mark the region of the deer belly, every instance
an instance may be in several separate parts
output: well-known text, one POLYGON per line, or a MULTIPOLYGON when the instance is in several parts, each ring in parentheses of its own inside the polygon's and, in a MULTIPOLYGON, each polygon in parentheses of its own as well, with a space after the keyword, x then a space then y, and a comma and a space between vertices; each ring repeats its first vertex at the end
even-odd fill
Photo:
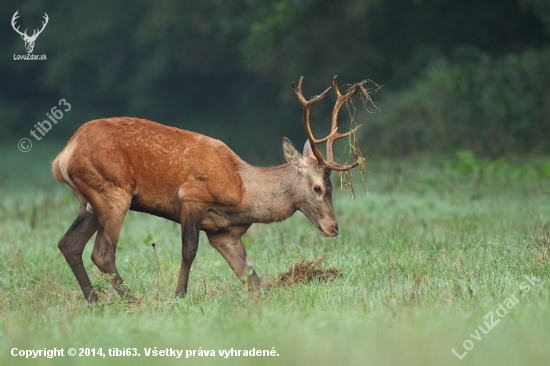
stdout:
POLYGON ((160 217, 179 223, 180 221, 180 212, 177 207, 173 203, 169 202, 165 202, 162 200, 147 200, 143 198, 138 196, 134 196, 131 203, 130 210, 147 213, 153 215, 160 217))

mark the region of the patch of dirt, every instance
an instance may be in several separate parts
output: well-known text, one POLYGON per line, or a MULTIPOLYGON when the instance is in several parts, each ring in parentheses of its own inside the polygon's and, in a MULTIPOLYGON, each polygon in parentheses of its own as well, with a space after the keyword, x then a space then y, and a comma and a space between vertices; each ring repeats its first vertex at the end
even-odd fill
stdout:
POLYGON ((324 269, 322 267, 323 258, 315 258, 311 259, 305 259, 298 263, 293 263, 288 272, 281 273, 274 279, 266 283, 265 288, 268 289, 272 287, 284 287, 298 285, 304 283, 308 283, 311 281, 330 282, 334 281, 337 277, 341 277, 341 270, 336 267, 332 267, 324 269))

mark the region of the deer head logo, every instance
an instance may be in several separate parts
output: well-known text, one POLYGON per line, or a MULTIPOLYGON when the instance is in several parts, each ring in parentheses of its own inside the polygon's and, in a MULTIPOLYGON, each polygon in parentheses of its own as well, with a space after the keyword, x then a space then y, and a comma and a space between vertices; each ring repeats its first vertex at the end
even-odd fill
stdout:
POLYGON ((32 53, 37 38, 45 28, 47 24, 49 19, 46 13, 43 17, 46 21, 42 22, 43 26, 39 31, 35 29, 32 35, 30 36, 27 35, 26 28, 24 32, 19 31, 19 25, 16 29, 16 20, 19 16, 17 10, 12 18, 11 24, 14 30, 19 34, 20 34, 25 43, 25 47, 28 54, 32 53))

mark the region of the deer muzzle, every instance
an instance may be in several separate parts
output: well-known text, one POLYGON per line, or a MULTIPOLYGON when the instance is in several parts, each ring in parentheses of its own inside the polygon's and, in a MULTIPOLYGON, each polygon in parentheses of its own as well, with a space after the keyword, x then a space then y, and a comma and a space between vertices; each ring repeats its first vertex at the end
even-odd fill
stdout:
POLYGON ((339 231, 338 226, 336 222, 333 223, 335 224, 331 224, 326 226, 319 225, 318 227, 319 231, 323 236, 328 237, 334 237, 338 235, 339 231))

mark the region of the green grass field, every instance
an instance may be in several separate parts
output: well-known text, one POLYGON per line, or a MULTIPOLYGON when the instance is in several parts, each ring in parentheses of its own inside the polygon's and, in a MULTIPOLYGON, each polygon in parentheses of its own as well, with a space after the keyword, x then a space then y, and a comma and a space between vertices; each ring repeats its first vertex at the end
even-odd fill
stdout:
POLYGON ((368 158, 367 186, 355 184, 355 201, 344 190, 335 192, 334 205, 341 233, 336 239, 323 238, 300 212, 281 224, 254 225, 244 239, 248 254, 262 280, 270 280, 305 258, 324 258, 324 267, 339 266, 342 275, 333 282, 312 282, 292 287, 275 287, 261 291, 256 302, 203 235, 191 273, 189 293, 185 299, 176 299, 173 294, 179 268, 181 242, 178 225, 159 218, 132 212, 127 215, 117 253, 118 270, 131 290, 144 300, 139 305, 123 302, 89 259, 93 243, 89 243, 84 254, 85 265, 102 294, 99 305, 89 308, 71 271, 56 245, 77 214, 78 204, 68 188, 53 181, 48 164, 63 147, 42 141, 26 154, 17 150, 16 143, 0 147, 0 365, 135 365, 140 364, 335 365, 548 365, 550 361, 550 249, 548 221, 550 217, 550 160, 539 158, 510 161, 484 161, 463 152, 456 157, 417 157, 391 161, 368 158), (28 359, 11 356, 13 347, 22 350, 63 348, 65 357, 28 359), (221 357, 218 350, 275 350, 278 356, 221 357), (145 357, 146 348, 183 350, 183 357, 145 357), (109 357, 108 348, 135 348, 141 357, 109 357), (78 356, 81 348, 101 348, 106 357, 78 356), (144 243, 148 230, 156 241, 159 267, 152 247, 144 243), (70 347, 77 349, 77 356, 66 355, 70 347), (196 354, 186 359, 186 350, 196 354))

